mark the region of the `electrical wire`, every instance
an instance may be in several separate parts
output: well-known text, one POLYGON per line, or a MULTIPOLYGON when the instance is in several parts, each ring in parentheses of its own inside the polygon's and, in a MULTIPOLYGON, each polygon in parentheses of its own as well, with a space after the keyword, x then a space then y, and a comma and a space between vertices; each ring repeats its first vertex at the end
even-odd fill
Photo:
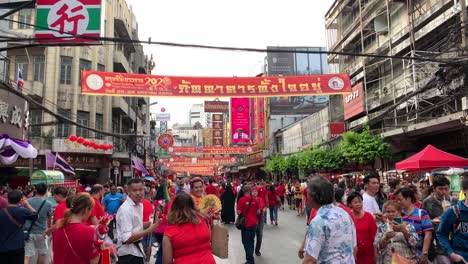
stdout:
MULTIPOLYGON (((170 42, 157 42, 151 41, 151 38, 147 41, 127 39, 126 38, 104 37, 96 37, 77 34, 73 34, 66 32, 61 32, 58 30, 52 28, 40 26, 7 18, 3 18, 3 20, 19 24, 26 25, 39 29, 42 29, 68 35, 75 38, 87 39, 97 41, 105 41, 132 44, 144 44, 165 46, 185 48, 190 48, 209 49, 227 51, 253 52, 258 53, 289 53, 312 54, 319 54, 334 55, 349 56, 362 57, 396 59, 422 61, 430 61, 440 63, 453 63, 453 60, 445 60, 430 58, 389 55, 385 55, 369 53, 356 53, 332 51, 314 50, 308 50, 282 49, 269 48, 267 49, 221 46, 193 44, 186 44, 170 42)), ((89 43, 33 43, 34 44, 29 44, 0 48, 0 51, 2 51, 34 47, 41 46, 68 46, 71 44, 75 44, 77 46, 89 45, 89 43)), ((34 38, 14 38, 15 40, 19 39, 20 40, 34 42, 42 39, 34 38)))

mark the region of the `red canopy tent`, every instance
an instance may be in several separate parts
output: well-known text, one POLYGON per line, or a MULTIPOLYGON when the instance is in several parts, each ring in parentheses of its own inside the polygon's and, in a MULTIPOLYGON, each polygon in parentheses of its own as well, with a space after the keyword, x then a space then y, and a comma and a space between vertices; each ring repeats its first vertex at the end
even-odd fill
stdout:
POLYGON ((468 159, 463 158, 443 151, 436 148, 431 145, 429 145, 418 153, 403 161, 396 163, 396 169, 404 171, 428 171, 432 170, 436 168, 447 167, 456 167, 461 168, 468 167, 468 159))

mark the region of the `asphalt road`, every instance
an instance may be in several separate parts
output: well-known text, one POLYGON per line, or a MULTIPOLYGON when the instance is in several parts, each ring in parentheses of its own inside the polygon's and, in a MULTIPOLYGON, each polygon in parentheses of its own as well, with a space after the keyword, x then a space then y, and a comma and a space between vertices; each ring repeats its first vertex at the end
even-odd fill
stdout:
MULTIPOLYGON (((305 216, 303 217, 296 216, 295 212, 286 208, 285 211, 279 211, 279 217, 278 226, 271 225, 268 220, 264 228, 261 256, 255 256, 255 264, 263 264, 302 263, 296 254, 303 240, 306 230, 306 223, 305 216)), ((228 227, 230 236, 229 239, 229 263, 234 264, 238 264, 245 263, 245 255, 241 240, 241 236, 240 231, 230 224, 228 227)), ((269 220, 269 215, 267 219, 269 220)))

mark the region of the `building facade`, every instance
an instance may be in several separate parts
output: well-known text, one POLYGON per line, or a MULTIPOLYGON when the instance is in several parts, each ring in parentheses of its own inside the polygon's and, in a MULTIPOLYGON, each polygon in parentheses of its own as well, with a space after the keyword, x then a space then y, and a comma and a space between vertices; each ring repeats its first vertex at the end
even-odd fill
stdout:
POLYGON ((329 51, 347 53, 351 55, 328 55, 330 73, 342 72, 349 73, 354 87, 353 94, 344 98, 340 96, 333 96, 330 101, 335 114, 330 117, 332 122, 346 122, 347 129, 360 130, 367 123, 372 131, 385 137, 392 145, 398 161, 430 144, 450 152, 467 156, 467 137, 465 119, 467 112, 467 104, 466 65, 455 62, 466 53, 466 35, 461 26, 465 22, 460 10, 466 8, 463 1, 439 0, 398 1, 385 0, 336 0, 326 15, 327 43, 329 51), (387 57, 371 57, 351 56, 352 53, 383 55, 387 57))
POLYGON ((189 124, 194 127, 196 123, 199 122, 202 127, 205 128, 211 123, 211 116, 209 113, 205 113, 204 106, 203 102, 202 104, 193 104, 191 108, 190 107, 189 118, 189 124))
MULTIPOLYGON (((90 70, 132 73, 148 73, 148 61, 143 52, 142 46, 130 43, 117 43, 113 45, 88 46, 74 47, 56 47, 44 46, 25 49, 12 49, 6 54, 8 61, 6 79, 15 80, 19 69, 21 69, 24 81, 24 92, 42 103, 45 107, 78 123, 96 129, 121 134, 134 134, 140 136, 132 139, 105 136, 70 124, 57 123, 55 117, 47 114, 41 109, 30 109, 31 127, 31 139, 35 147, 40 150, 40 156, 49 151, 59 151, 78 171, 77 175, 85 183, 103 182, 109 180, 111 166, 122 172, 130 165, 130 153, 141 157, 147 153, 142 146, 150 139, 149 106, 149 98, 97 96, 81 95, 80 70, 90 70), (105 152, 88 148, 84 151, 67 140, 68 136, 73 134, 80 137, 114 145, 113 151, 105 152), (40 125, 49 123, 54 125, 40 125)), ((125 0, 102 1, 101 36, 121 38, 131 40, 138 39, 138 25, 135 17, 125 0)), ((12 20, 35 24, 35 10, 25 8, 10 16, 12 20)), ((33 27, 16 23, 8 23, 9 30, 14 34, 33 35, 33 27)), ((25 43, 12 41, 7 44, 11 46, 25 43)))

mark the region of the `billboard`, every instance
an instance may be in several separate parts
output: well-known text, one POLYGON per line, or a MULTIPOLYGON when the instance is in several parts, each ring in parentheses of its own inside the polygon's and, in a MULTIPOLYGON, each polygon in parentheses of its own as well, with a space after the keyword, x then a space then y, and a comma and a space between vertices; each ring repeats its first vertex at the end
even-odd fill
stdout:
POLYGON ((233 144, 239 144, 249 143, 251 138, 251 128, 250 105, 250 98, 231 98, 231 138, 233 144))
POLYGON ((219 101, 205 101, 204 104, 204 108, 206 113, 229 113, 229 102, 219 101))
POLYGON ((362 83, 357 83, 352 89, 352 93, 347 95, 343 95, 344 116, 344 120, 347 120, 364 112, 364 96, 362 83))
MULTIPOLYGON (((289 47, 268 47, 267 57, 268 65, 268 76, 273 76, 302 75, 307 76, 326 73, 328 70, 325 64, 327 60, 325 55, 319 54, 296 53, 295 51, 311 50, 316 51, 326 50, 324 48, 316 47, 307 48, 289 47), (282 51, 292 51, 290 52, 280 52, 282 51)), ((329 102, 329 97, 325 95, 316 96, 312 95, 304 95, 291 97, 285 96, 270 98, 269 101, 270 115, 298 115, 311 114, 320 110, 327 106, 329 102)))
POLYGON ((348 74, 331 74, 275 77, 194 77, 172 76, 163 76, 140 74, 132 74, 111 72, 89 71, 81 71, 82 86, 81 89, 82 94, 93 95, 148 97, 152 96, 165 97, 209 97, 213 98, 226 97, 276 97, 297 95, 328 94, 346 94, 350 93, 351 89, 350 79, 348 74))
POLYGON ((76 37, 69 37, 72 35, 81 35, 96 38, 100 37, 101 21, 101 0, 79 0, 73 1, 51 0, 37 0, 36 19, 36 25, 34 38, 39 42, 97 42, 101 40, 97 39, 91 39, 76 37))

